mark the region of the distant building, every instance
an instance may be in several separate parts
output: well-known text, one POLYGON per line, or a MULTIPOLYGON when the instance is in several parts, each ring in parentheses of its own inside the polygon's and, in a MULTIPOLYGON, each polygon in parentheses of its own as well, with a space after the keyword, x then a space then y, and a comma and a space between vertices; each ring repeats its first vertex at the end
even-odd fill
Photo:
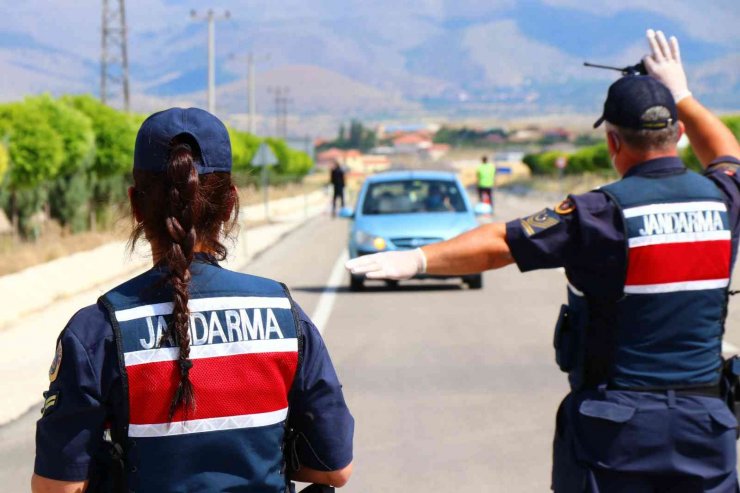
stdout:
POLYGON ((496 152, 493 157, 494 162, 499 163, 517 163, 522 161, 524 157, 525 153, 520 151, 507 151, 503 152, 496 152))
POLYGON ((391 162, 388 156, 382 155, 378 155, 366 154, 362 155, 363 167, 363 171, 368 174, 380 172, 388 170, 391 166, 391 162))
POLYGON ((540 130, 528 128, 529 129, 523 129, 517 130, 510 134, 508 140, 511 142, 520 143, 536 141, 542 139, 543 134, 540 130))
POLYGON ((409 133, 397 137, 393 139, 393 147, 396 153, 403 154, 408 154, 417 153, 431 148, 433 144, 431 135, 427 133, 409 133))
POLYGON ((447 144, 433 144, 429 147, 421 150, 420 153, 421 157, 434 161, 438 160, 445 156, 450 150, 451 146, 447 144))
POLYGON ((376 129, 377 136, 381 139, 397 137, 401 135, 412 133, 425 133, 431 135, 438 131, 441 125, 437 124, 417 123, 411 123, 409 124, 397 124, 379 125, 376 129))
POLYGON ((355 171, 361 171, 364 165, 362 155, 358 150, 354 149, 345 150, 336 148, 332 148, 317 154, 316 160, 316 167, 319 169, 327 169, 331 168, 334 162, 338 161, 342 167, 355 171))

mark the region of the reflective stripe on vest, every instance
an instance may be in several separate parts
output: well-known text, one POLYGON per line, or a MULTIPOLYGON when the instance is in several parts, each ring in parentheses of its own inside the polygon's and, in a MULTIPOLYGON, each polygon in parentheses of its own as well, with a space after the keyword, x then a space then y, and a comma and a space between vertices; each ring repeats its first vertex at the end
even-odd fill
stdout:
POLYGON ((285 491, 286 479, 281 471, 285 461, 282 450, 288 413, 288 398, 299 364, 299 332, 291 300, 285 288, 277 282, 233 272, 203 262, 192 265, 189 335, 191 367, 189 374, 196 400, 195 408, 185 412, 181 405, 170 422, 168 418, 170 403, 180 380, 179 347, 171 347, 164 338, 173 307, 169 288, 155 289, 163 273, 154 269, 107 293, 103 299, 118 335, 124 383, 128 389, 128 431, 127 462, 135 472, 128 475, 129 489, 136 492, 198 491, 208 484, 207 491, 285 491))

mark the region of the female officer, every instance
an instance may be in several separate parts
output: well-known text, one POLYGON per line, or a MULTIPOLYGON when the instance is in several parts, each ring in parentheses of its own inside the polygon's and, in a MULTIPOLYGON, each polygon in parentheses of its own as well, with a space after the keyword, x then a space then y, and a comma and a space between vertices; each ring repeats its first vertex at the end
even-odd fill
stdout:
POLYGON ((228 253, 222 241, 237 220, 238 197, 231 179, 231 150, 227 130, 217 118, 203 110, 174 108, 152 115, 144 122, 137 136, 130 201, 136 225, 132 234, 132 245, 143 236, 151 246, 154 268, 116 287, 73 317, 59 337, 42 417, 37 424, 35 472, 32 481, 33 492, 133 491, 138 492, 289 492, 291 480, 343 486, 351 475, 353 420, 345 403, 332 363, 318 331, 281 283, 222 269, 218 264, 228 253))

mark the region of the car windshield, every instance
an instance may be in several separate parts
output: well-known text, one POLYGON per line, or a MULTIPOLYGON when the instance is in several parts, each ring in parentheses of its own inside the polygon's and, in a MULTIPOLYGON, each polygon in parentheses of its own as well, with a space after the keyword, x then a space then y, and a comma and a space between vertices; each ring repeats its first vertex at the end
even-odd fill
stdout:
POLYGON ((416 213, 431 212, 452 212, 457 213, 466 211, 465 201, 463 200, 462 193, 455 181, 445 180, 400 180, 374 183, 370 184, 366 194, 362 208, 362 213, 366 215, 416 213))

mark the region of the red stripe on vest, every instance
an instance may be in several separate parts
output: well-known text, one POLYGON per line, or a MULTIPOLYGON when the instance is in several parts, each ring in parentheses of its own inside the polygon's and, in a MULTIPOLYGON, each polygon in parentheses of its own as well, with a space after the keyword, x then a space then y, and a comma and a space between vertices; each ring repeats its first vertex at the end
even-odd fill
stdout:
MULTIPOLYGON (((275 411, 286 408, 288 404, 287 397, 296 370, 298 356, 297 352, 277 352, 247 354, 199 359, 195 360, 189 374, 195 391, 196 409, 186 415, 189 420, 253 414, 275 411)), ((180 379, 179 367, 175 360, 131 366, 127 368, 129 384, 130 420, 131 424, 146 424, 167 423, 169 406, 180 379)), ((173 421, 183 421, 185 416, 181 407, 174 416, 173 421)))
POLYGON ((646 285, 719 279, 727 279, 730 274, 731 244, 729 240, 661 244, 630 248, 626 285, 646 285))

